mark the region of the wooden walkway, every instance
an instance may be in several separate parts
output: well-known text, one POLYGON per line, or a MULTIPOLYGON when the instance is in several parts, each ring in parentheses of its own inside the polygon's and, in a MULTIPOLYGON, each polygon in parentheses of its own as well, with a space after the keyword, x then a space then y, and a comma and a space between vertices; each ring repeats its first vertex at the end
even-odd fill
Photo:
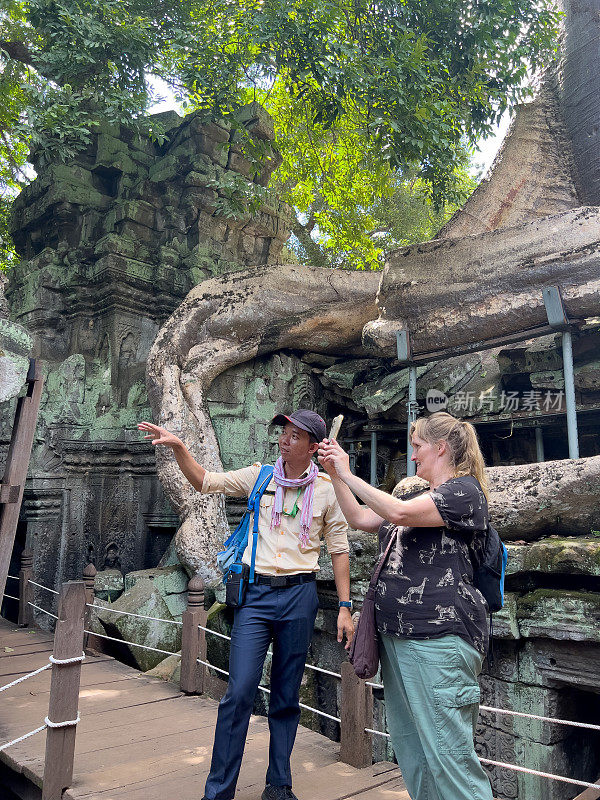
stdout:
MULTIPOLYGON (((199 800, 209 768, 217 706, 216 702, 205 697, 185 696, 172 684, 148 677, 106 656, 88 657, 83 661, 79 709, 81 718, 77 731, 73 784, 62 796, 66 800, 199 800)), ((384 762, 359 770, 337 761, 339 745, 311 730, 299 728, 292 759, 295 792, 301 800, 410 800, 396 765, 384 762)), ((0 696, 0 745, 40 726, 48 712, 50 669, 9 689, 0 696)), ((52 635, 19 627, 0 619, 0 686, 48 663, 48 657, 52 650, 52 635)), ((264 784, 268 746, 268 727, 265 717, 252 717, 235 800, 259 800, 264 784)), ((39 787, 42 781, 45 740, 45 731, 0 753, 0 761, 39 787)))

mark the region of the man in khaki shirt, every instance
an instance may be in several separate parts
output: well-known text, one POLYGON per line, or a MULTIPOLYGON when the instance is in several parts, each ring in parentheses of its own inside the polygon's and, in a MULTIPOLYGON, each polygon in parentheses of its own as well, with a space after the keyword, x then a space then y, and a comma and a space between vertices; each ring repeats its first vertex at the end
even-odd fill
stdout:
MULTIPOLYGON (((324 539, 331 557, 340 606, 338 618, 338 642, 345 635, 349 644, 353 634, 351 614, 347 524, 338 505, 329 476, 317 471, 312 459, 326 433, 325 421, 314 412, 300 408, 289 416, 277 415, 272 422, 283 426, 279 442, 281 456, 276 465, 273 477, 260 500, 259 531, 255 563, 256 581, 248 587, 244 604, 234 612, 227 691, 219 706, 211 766, 203 800, 233 800, 251 713, 269 643, 273 643, 269 713, 270 742, 269 763, 262 800, 297 800, 291 788, 290 758, 300 715, 299 690, 318 605, 315 579, 321 543, 324 539)), ((171 447, 179 466, 192 485, 202 493, 222 492, 228 496, 248 497, 260 472, 260 464, 225 473, 209 472, 195 461, 181 440, 163 428, 144 422, 137 427, 147 432, 153 444, 171 447)), ((251 565, 251 538, 242 560, 251 565)))

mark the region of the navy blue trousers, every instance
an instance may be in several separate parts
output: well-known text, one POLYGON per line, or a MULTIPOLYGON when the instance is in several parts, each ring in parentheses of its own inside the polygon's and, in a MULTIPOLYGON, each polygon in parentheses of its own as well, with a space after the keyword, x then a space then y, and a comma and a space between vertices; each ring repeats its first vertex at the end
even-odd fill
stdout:
POLYGON ((238 779, 249 722, 268 647, 273 641, 273 649, 268 720, 270 732, 269 763, 265 783, 278 786, 292 786, 290 759, 300 716, 299 691, 318 606, 316 581, 278 589, 265 585, 249 585, 244 606, 235 611, 230 654, 228 688, 219 705, 211 765, 204 792, 206 800, 232 800, 238 779))

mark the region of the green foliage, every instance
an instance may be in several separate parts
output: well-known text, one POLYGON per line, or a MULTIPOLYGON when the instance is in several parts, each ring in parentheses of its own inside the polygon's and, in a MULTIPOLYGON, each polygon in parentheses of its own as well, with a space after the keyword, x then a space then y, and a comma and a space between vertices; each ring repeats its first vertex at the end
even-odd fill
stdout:
POLYGON ((413 170, 398 171, 380 157, 376 139, 367 135, 362 117, 348 115, 328 129, 321 124, 315 124, 305 109, 298 108, 283 87, 276 87, 258 96, 274 118, 283 163, 274 176, 273 183, 281 197, 296 209, 298 218, 293 230, 297 241, 290 243, 300 260, 322 266, 368 269, 380 268, 384 250, 432 238, 444 223, 467 198, 475 187, 475 182, 467 172, 468 158, 464 147, 457 148, 455 166, 444 197, 437 206, 433 203, 431 187, 413 170))
POLYGON ((470 144, 489 132, 504 110, 530 93, 524 84, 528 67, 535 70, 554 47, 558 15, 546 0, 411 0, 372 3, 359 0, 208 0, 202 4, 205 25, 197 44, 212 80, 195 86, 194 102, 200 107, 215 108, 226 114, 233 100, 242 101, 244 86, 253 86, 257 91, 274 86, 287 91, 297 110, 302 109, 312 123, 328 129, 348 118, 361 118, 365 135, 374 139, 373 147, 393 170, 414 165, 439 199, 449 187, 463 135, 470 144))
POLYGON ((268 190, 260 186, 254 185, 236 172, 208 181, 207 186, 219 190, 219 196, 216 202, 216 210, 218 214, 226 218, 237 218, 256 213, 269 194, 268 190))
MULTIPOLYGON (((377 263, 381 242, 368 244, 367 230, 375 230, 392 207, 401 220, 408 202, 421 209, 409 223, 416 232, 464 194, 464 153, 480 136, 488 134, 503 111, 529 94, 525 75, 547 61, 555 44, 558 17, 550 0, 377 0, 125 0, 1 0, 0 11, 0 127, 3 170, 0 181, 5 196, 12 182, 22 182, 23 155, 30 146, 56 158, 68 159, 88 144, 100 121, 127 125, 162 141, 163 131, 144 115, 154 96, 147 76, 159 76, 169 84, 186 107, 226 118, 250 98, 261 99, 273 113, 282 137, 281 150, 285 160, 276 180, 287 196, 322 236, 324 261, 368 267, 377 263)), ((240 199, 240 187, 233 187, 227 199, 230 213, 242 213, 248 199, 240 199)), ((390 222, 383 236, 394 242, 406 237, 390 222)))

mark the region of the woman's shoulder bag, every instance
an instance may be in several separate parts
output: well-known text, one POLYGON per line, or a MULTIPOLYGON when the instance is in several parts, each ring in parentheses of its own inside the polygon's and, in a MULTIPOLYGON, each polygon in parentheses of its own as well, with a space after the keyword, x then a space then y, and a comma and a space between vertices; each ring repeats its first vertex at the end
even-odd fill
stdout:
POLYGON ((393 545, 398 535, 398 529, 394 528, 374 571, 364 599, 359 619, 349 652, 348 658, 354 669, 357 676, 362 679, 370 679, 376 674, 379 664, 379 649, 375 616, 375 598, 377 583, 382 569, 393 545))

